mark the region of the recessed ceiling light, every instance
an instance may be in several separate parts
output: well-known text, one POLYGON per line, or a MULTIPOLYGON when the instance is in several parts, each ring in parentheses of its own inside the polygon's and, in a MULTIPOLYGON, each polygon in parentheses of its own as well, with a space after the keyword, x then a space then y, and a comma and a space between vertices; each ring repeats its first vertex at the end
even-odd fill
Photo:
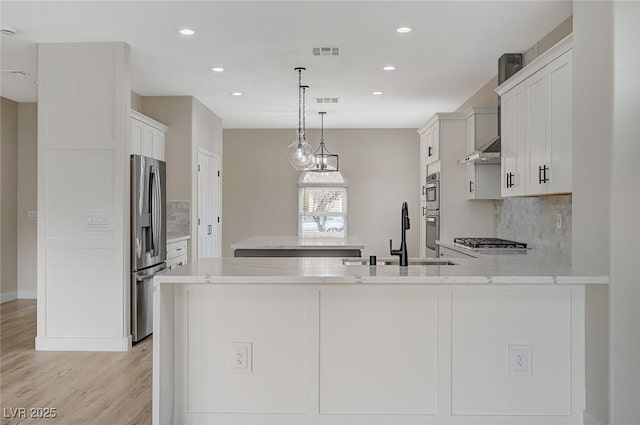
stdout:
POLYGON ((412 31, 412 28, 408 27, 400 27, 395 30, 399 33, 408 33, 412 31))
POLYGON ((391 71, 396 70, 396 67, 394 66, 384 66, 383 69, 385 71, 391 71))
POLYGON ((223 72, 224 70, 224 68, 220 67, 213 67, 210 69, 214 72, 223 72))
POLYGON ((373 90, 372 95, 381 95, 385 92, 379 91, 374 91, 373 90))
POLYGON ((236 96, 241 96, 244 94, 240 92, 231 92, 231 95, 236 96))
POLYGON ((179 30, 178 28, 178 33, 184 36, 190 36, 195 34, 195 32, 193 29, 189 28, 180 28, 179 30))

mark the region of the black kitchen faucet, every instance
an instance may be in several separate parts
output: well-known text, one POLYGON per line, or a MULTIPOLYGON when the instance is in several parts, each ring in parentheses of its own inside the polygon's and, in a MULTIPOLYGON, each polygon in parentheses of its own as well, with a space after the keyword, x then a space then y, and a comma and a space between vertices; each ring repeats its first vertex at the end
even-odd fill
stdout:
POLYGON ((401 267, 408 266, 408 255, 406 241, 406 230, 410 229, 410 221, 408 213, 408 205, 406 201, 402 203, 401 222, 401 242, 400 249, 394 250, 393 248, 392 239, 390 239, 390 254, 399 256, 400 260, 399 264, 401 267))

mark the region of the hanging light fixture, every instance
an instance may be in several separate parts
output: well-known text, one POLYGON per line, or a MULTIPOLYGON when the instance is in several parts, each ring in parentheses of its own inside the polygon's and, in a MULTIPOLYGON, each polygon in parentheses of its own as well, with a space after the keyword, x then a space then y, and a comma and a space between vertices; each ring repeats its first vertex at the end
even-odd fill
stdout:
POLYGON ((310 171, 326 172, 331 171, 339 171, 339 159, 338 155, 333 153, 326 148, 324 137, 324 116, 328 113, 324 112, 319 112, 321 119, 321 128, 320 145, 313 154, 313 163, 310 171))
POLYGON ((289 160, 295 170, 302 171, 309 169, 313 164, 313 149, 310 144, 306 141, 305 129, 306 99, 306 90, 309 86, 303 86, 301 80, 302 71, 306 70, 306 68, 300 67, 295 68, 299 75, 298 84, 298 95, 299 99, 298 110, 298 127, 295 141, 288 146, 288 154, 289 160))

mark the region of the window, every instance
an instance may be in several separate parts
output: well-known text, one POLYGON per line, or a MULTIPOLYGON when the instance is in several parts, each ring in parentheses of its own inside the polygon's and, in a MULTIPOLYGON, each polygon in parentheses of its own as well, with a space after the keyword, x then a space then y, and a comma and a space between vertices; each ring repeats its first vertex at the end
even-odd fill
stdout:
POLYGON ((299 212, 298 233, 299 237, 345 237, 347 233, 347 182, 340 172, 303 172, 299 180, 299 212))

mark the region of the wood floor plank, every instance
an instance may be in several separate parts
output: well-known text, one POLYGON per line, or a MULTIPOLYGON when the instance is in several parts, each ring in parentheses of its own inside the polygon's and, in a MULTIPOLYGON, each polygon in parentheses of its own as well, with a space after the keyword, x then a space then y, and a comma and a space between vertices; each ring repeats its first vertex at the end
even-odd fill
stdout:
POLYGON ((34 350, 36 330, 36 300, 17 300, 0 305, 0 415, 2 425, 35 424, 147 425, 151 423, 152 371, 152 339, 148 338, 136 345, 127 353, 99 352, 46 352, 34 350), (21 408, 25 408, 28 416, 31 408, 56 408, 56 418, 45 419, 37 418, 11 418, 8 409, 21 408))

